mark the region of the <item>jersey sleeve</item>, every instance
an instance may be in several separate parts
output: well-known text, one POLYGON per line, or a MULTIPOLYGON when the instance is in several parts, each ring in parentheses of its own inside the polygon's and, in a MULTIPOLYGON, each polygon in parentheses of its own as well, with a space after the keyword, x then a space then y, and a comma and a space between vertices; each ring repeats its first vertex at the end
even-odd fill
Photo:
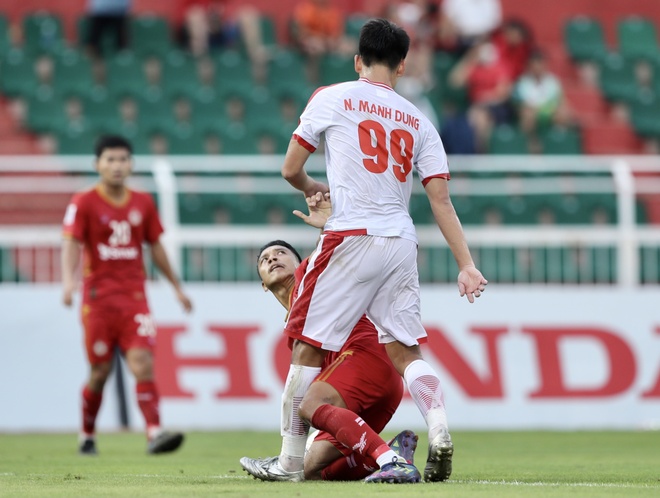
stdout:
POLYGON ((425 185, 433 178, 443 178, 449 180, 450 175, 447 156, 440 137, 437 131, 429 122, 424 128, 423 138, 420 145, 420 149, 417 154, 415 162, 415 166, 423 185, 425 185))
POLYGON ((144 194, 146 199, 145 220, 145 240, 150 244, 156 242, 164 231, 152 196, 148 194, 144 194))
POLYGON ((293 138, 302 146, 311 152, 314 152, 320 143, 321 134, 330 126, 333 113, 332 102, 329 97, 329 92, 324 90, 328 87, 323 87, 314 92, 300 118, 300 123, 293 133, 293 138))
POLYGON ((71 200, 66 209, 63 222, 63 228, 62 235, 66 238, 72 238, 80 241, 84 240, 87 229, 86 222, 87 218, 85 212, 85 204, 83 196, 80 194, 75 194, 71 200))

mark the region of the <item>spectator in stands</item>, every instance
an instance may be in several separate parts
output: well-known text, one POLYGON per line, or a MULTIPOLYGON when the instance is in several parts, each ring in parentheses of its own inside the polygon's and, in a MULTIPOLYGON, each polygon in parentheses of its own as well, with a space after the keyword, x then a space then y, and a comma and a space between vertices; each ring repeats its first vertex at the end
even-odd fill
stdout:
POLYGON ((454 52, 460 55, 464 53, 480 41, 487 38, 499 27, 502 20, 500 0, 443 0, 441 6, 440 27, 438 32, 439 44, 443 49, 454 52))
POLYGON ((516 84, 513 96, 513 101, 517 106, 520 126, 522 130, 528 133, 536 132, 538 128, 553 124, 560 126, 567 126, 571 124, 571 113, 565 101, 560 80, 548 71, 545 53, 537 49, 531 56, 525 72, 516 84))
POLYGON ((333 0, 300 0, 295 7, 291 21, 291 37, 294 44, 308 60, 308 78, 312 81, 318 81, 319 61, 326 54, 333 53, 343 55, 353 55, 355 48, 355 43, 345 37, 344 27, 345 23, 345 17, 341 10, 334 4, 333 0))
POLYGON ((103 56, 102 49, 102 42, 108 32, 112 37, 115 49, 119 50, 126 49, 129 43, 129 18, 132 0, 88 0, 87 9, 87 19, 88 27, 87 38, 85 42, 90 54, 96 58, 100 58, 103 56))
POLYGON ((466 88, 471 103, 467 113, 468 119, 475 133, 477 152, 484 152, 493 126, 510 122, 514 119, 510 101, 512 85, 507 68, 498 53, 494 45, 489 40, 482 40, 465 54, 450 72, 448 80, 449 84, 457 88, 466 88))
POLYGON ((85 117, 83 103, 80 97, 76 95, 70 95, 65 102, 64 111, 67 121, 67 128, 72 131, 81 132, 89 127, 89 123, 85 117))
POLYGON ((330 0, 302 0, 295 6, 292 22, 292 36, 294 42, 304 54, 313 57, 335 52, 341 53, 344 46, 344 28, 345 18, 340 9, 330 0))
POLYGON ((163 90, 162 65, 160 58, 153 56, 149 56, 144 60, 142 68, 146 85, 142 90, 143 95, 146 95, 150 93, 160 95, 163 90))
POLYGON ((527 24, 522 21, 515 19, 509 19, 503 23, 502 27, 495 32, 491 38, 491 40, 508 70, 512 81, 517 80, 523 73, 527 67, 527 63, 531 54, 534 49, 534 42, 532 33, 527 24))
POLYGON ((266 67, 269 56, 268 52, 263 42, 260 19, 260 13, 254 8, 243 5, 233 11, 228 7, 228 0, 180 0, 179 4, 177 38, 180 44, 187 49, 195 56, 207 55, 213 49, 236 48, 242 40, 253 67, 255 80, 260 81, 266 80, 266 67))
POLYGON ((186 95, 178 95, 174 100, 172 106, 174 120, 171 126, 173 129, 179 132, 184 131, 189 131, 194 128, 192 103, 186 95))
POLYGON ((160 130, 153 130, 149 136, 149 153, 153 155, 159 156, 166 155, 169 150, 169 145, 168 140, 164 132, 160 130))
POLYGON ((139 122, 139 108, 136 100, 133 95, 124 95, 120 100, 118 109, 119 113, 119 118, 117 123, 113 123, 112 126, 125 137, 133 139, 138 135, 140 129, 139 122))

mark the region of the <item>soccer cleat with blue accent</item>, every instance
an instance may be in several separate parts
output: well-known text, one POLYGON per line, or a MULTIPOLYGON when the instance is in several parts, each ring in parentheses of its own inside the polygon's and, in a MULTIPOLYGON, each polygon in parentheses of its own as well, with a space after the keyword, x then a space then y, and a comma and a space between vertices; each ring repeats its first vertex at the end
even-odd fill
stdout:
POLYGON ((454 449, 449 433, 445 430, 443 430, 433 438, 429 445, 429 450, 428 457, 424 472, 424 480, 430 482, 434 482, 447 480, 450 476, 452 471, 452 460, 454 449))
POLYGON ((257 459, 246 457, 240 458, 240 463, 244 470, 255 478, 264 481, 280 481, 299 482, 304 481, 304 470, 290 472, 283 469, 279 462, 279 456, 272 457, 257 459))
POLYGON ((415 483, 419 483, 421 480, 421 476, 417 468, 412 464, 407 463, 400 460, 393 459, 393 461, 382 466, 382 468, 365 478, 365 483, 387 483, 392 484, 415 483))
POLYGON ((400 456, 406 460, 409 464, 414 464, 414 453, 417 447, 418 437, 413 431, 408 430, 404 430, 393 438, 392 440, 388 442, 388 446, 400 456))

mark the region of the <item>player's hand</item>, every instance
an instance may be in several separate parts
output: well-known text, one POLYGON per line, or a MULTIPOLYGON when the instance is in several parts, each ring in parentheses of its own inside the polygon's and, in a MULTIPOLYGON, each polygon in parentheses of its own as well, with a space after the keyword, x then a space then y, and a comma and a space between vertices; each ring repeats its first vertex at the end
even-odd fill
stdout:
POLYGON ((73 304, 73 296, 76 291, 76 283, 68 283, 70 284, 65 283, 64 285, 62 301, 65 307, 71 307, 73 304))
POLYGON ((183 308, 186 313, 190 313, 193 309, 192 302, 186 294, 184 294, 182 290, 178 289, 176 291, 176 296, 178 300, 181 304, 183 308))
POLYGON ((309 225, 320 229, 323 228, 328 219, 332 213, 332 207, 329 193, 316 192, 318 193, 306 198, 309 214, 307 215, 298 210, 294 210, 292 213, 300 218, 309 225))
POLYGON ((329 193, 329 188, 326 184, 313 180, 310 176, 309 180, 309 184, 306 185, 303 192, 306 197, 312 197, 318 193, 324 194, 329 193))
POLYGON ((462 268, 458 276, 458 282, 459 292, 461 297, 466 296, 470 303, 474 303, 475 298, 479 298, 484 291, 488 282, 477 268, 473 266, 467 266, 462 268))

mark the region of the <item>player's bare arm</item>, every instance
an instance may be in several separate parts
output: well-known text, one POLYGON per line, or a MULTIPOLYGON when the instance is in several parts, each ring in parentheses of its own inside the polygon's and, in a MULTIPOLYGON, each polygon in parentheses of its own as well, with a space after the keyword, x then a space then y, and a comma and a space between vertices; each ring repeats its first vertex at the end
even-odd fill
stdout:
POLYGON ((193 307, 191 301, 181 288, 180 283, 171 266, 165 250, 160 241, 156 241, 151 246, 152 259, 153 259, 155 265, 171 284, 175 291, 177 299, 181 304, 185 312, 191 312, 193 307))
POLYGON ((450 198, 447 180, 440 178, 432 178, 425 187, 435 219, 455 258, 459 268, 458 284, 460 296, 466 296, 470 303, 474 303, 474 298, 479 297, 483 293, 488 282, 474 264, 459 220, 456 214, 450 198))
POLYGON ((314 195, 318 192, 325 193, 329 192, 328 186, 321 182, 316 181, 308 175, 304 168, 304 166, 311 153, 295 140, 291 140, 287 151, 282 169, 282 176, 295 188, 303 192, 306 197, 314 195))
POLYGON ((63 289, 63 304, 68 307, 72 306, 73 302, 73 296, 77 289, 76 271, 80 260, 81 251, 79 242, 72 238, 64 238, 62 244, 61 260, 63 289))
POLYGON ((312 196, 306 197, 306 201, 308 208, 309 214, 305 214, 298 210, 294 210, 293 214, 299 217, 307 224, 316 228, 322 229, 332 213, 332 207, 329 193, 324 193, 318 192, 312 196))

